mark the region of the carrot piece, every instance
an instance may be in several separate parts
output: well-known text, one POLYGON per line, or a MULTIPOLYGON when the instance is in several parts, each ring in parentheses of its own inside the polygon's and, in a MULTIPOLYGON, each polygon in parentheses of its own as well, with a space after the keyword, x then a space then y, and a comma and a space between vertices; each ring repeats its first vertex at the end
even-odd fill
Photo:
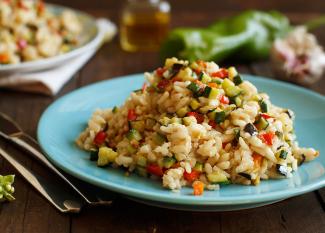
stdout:
POLYGON ((7 54, 3 53, 5 54, 0 54, 0 63, 8 63, 9 62, 9 58, 8 54, 7 54))
POLYGON ((254 164, 259 167, 261 166, 263 158, 263 156, 259 154, 255 153, 254 152, 252 156, 253 158, 254 164))
POLYGON ((211 82, 207 84, 209 85, 207 86, 217 88, 218 86, 218 84, 216 83, 211 82))
POLYGON ((193 189, 193 193, 195 196, 199 196, 203 194, 204 188, 204 183, 200 181, 195 181, 195 183, 194 181, 192 185, 193 189))

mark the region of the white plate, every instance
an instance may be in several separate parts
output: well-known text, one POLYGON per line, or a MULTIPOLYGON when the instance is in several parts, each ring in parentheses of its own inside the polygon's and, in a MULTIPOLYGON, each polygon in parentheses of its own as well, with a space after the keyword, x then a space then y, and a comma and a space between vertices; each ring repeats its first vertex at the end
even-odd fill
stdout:
POLYGON ((80 39, 81 43, 77 48, 63 54, 48 58, 32 61, 24 62, 16 64, 12 64, 0 65, 0 76, 17 73, 22 73, 33 72, 50 69, 54 68, 64 63, 81 55, 88 51, 93 50, 100 44, 101 37, 99 35, 97 26, 96 21, 93 17, 83 12, 69 8, 52 4, 46 4, 47 9, 53 13, 58 14, 65 10, 70 10, 76 13, 81 22, 83 30, 80 35, 80 39))

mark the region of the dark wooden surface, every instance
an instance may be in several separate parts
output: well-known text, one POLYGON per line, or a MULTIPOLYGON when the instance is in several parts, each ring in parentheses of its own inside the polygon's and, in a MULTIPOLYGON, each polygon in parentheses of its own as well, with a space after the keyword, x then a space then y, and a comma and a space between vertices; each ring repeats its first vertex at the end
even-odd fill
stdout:
MULTIPOLYGON (((18 175, 15 183, 16 191, 16 202, 0 205, 0 232, 8 233, 15 232, 35 233, 42 232, 60 233, 75 232, 120 232, 132 232, 136 233, 153 232, 221 232, 225 233, 252 232, 277 232, 299 232, 318 233, 325 232, 325 193, 324 189, 298 196, 272 205, 250 210, 214 213, 201 213, 177 211, 157 208, 144 205, 119 197, 111 208, 104 207, 88 208, 78 215, 62 215, 53 208, 18 175)), ((140 53, 132 54, 121 51, 117 37, 113 42, 104 46, 90 62, 81 70, 74 77, 55 98, 0 90, 0 111, 4 112, 13 117, 24 129, 28 133, 35 136, 38 120, 45 108, 57 98, 79 87, 98 81, 112 78, 118 76, 151 70, 160 65, 157 53, 140 53)), ((230 15, 242 10, 254 8, 266 10, 275 9, 280 10, 288 15, 294 23, 299 23, 325 12, 325 1, 321 0, 306 1, 302 0, 290 1, 261 1, 257 0, 245 1, 205 1, 172 1, 173 17, 172 26, 203 26, 224 15, 230 15)), ((96 16, 108 17, 117 22, 122 1, 109 1, 95 0, 89 1, 75 0, 71 1, 57 0, 55 2, 84 10, 96 16)), ((267 60, 251 64, 238 64, 239 71, 273 77, 267 60)), ((14 173, 14 169, 0 158, 0 174, 14 173)), ((325 79, 310 88, 325 95, 325 79)), ((315 32, 321 44, 325 46, 325 27, 315 32)), ((44 172, 30 160, 25 162, 37 171, 44 172)))

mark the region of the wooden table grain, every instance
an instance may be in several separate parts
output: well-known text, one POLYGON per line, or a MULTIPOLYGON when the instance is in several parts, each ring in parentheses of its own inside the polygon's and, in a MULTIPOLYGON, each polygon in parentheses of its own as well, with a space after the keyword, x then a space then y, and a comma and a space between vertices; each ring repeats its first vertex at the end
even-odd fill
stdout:
MULTIPOLYGON (((325 189, 319 190, 285 200, 275 204, 254 209, 238 211, 210 213, 187 212, 164 209, 148 206, 118 197, 113 206, 107 207, 86 208, 78 215, 65 215, 60 213, 50 205, 17 174, 15 185, 16 190, 14 202, 0 205, 0 233, 41 233, 45 232, 54 233, 68 233, 123 232, 144 233, 177 232, 181 233, 200 232, 233 233, 244 232, 265 233, 274 232, 279 233, 288 232, 325 233, 325 189)), ((106 45, 88 62, 62 90, 56 97, 50 97, 0 90, 0 111, 12 116, 23 128, 27 132, 35 137, 38 121, 45 108, 55 100, 61 96, 82 86, 102 80, 110 79, 119 76, 151 70, 161 65, 157 53, 126 53, 121 50, 116 37, 113 42, 106 45)), ((318 16, 325 12, 325 0, 315 0, 308 2, 303 0, 287 1, 261 1, 257 0, 239 1, 200 1, 188 0, 186 1, 170 1, 172 5, 172 26, 204 26, 223 16, 234 14, 246 9, 279 10, 287 14, 292 21, 299 24, 313 17, 318 16)), ((122 1, 110 1, 94 0, 90 1, 74 0, 68 1, 56 0, 55 3, 66 5, 86 11, 97 17, 108 17, 117 23, 122 1)), ((261 61, 250 64, 238 64, 239 70, 244 73, 256 74, 274 78, 268 61, 261 61)), ((15 172, 9 164, 0 159, 0 174, 7 174, 15 172)), ((310 88, 325 95, 325 78, 310 88)), ((325 28, 314 31, 321 44, 325 47, 325 28)), ((45 170, 26 158, 26 163, 35 170, 47 175, 45 170)))

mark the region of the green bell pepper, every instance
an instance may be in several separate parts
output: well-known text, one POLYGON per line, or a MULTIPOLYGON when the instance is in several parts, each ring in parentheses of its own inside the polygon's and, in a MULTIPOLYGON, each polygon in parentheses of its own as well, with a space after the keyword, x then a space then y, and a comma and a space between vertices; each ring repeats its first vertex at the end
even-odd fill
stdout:
POLYGON ((212 60, 216 62, 233 57, 237 59, 248 61, 259 59, 267 57, 274 39, 286 35, 290 28, 289 20, 283 15, 274 11, 269 12, 251 11, 247 11, 239 15, 221 20, 206 28, 179 28, 172 31, 161 47, 161 54, 162 58, 175 56, 193 61, 198 59, 207 60, 212 60))

